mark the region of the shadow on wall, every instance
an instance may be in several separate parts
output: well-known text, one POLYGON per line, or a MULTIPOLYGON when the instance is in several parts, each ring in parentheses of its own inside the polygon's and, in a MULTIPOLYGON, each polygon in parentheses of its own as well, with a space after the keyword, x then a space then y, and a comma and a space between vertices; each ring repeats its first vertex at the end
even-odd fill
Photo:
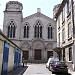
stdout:
POLYGON ((6 75, 23 75, 23 74, 26 70, 28 67, 29 66, 23 66, 25 67, 21 66, 16 69, 11 71, 6 75))

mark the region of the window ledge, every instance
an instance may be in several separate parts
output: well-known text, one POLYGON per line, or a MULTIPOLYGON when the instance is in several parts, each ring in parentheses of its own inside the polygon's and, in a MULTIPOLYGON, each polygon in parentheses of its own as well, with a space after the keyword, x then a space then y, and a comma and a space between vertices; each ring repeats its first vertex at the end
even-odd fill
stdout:
POLYGON ((57 28, 60 29, 60 26, 57 28))
POLYGON ((68 63, 73 63, 73 61, 68 61, 68 63))
POLYGON ((62 23, 63 26, 65 22, 65 18, 62 23))
POLYGON ((61 43, 64 44, 66 42, 64 41, 61 43))
POLYGON ((70 37, 69 36, 68 41, 72 39, 72 37, 70 37))
POLYGON ((67 16, 67 19, 71 14, 71 12, 69 12, 67 16))

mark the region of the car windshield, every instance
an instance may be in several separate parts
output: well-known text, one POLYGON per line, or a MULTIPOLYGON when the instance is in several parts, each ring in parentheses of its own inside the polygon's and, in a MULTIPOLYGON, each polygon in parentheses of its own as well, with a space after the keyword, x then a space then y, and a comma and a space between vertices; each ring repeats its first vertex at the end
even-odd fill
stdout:
POLYGON ((56 65, 67 66, 66 62, 55 62, 56 65))

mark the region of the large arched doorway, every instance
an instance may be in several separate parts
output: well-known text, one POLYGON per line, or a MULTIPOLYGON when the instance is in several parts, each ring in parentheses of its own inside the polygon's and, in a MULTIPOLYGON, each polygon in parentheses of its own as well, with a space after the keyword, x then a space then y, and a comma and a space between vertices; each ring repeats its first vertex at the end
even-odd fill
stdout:
POLYGON ((51 57, 53 57, 53 49, 52 51, 53 47, 53 44, 52 43, 48 43, 46 46, 47 54, 47 60, 51 57))
POLYGON ((34 45, 34 49, 35 47, 34 52, 34 60, 41 60, 42 52, 41 54, 42 48, 42 44, 41 43, 37 41, 34 45))
POLYGON ((29 51, 23 51, 23 56, 21 57, 25 60, 28 60, 29 56, 29 51))
POLYGON ((30 47, 28 42, 23 42, 21 47, 23 51, 22 56, 23 61, 24 60, 28 60, 29 58, 29 51, 30 47))
POLYGON ((34 59, 35 61, 39 60, 42 61, 43 59, 43 57, 44 53, 43 55, 44 49, 44 44, 43 40, 42 40, 36 39, 38 40, 34 40, 32 43, 34 54, 34 59))

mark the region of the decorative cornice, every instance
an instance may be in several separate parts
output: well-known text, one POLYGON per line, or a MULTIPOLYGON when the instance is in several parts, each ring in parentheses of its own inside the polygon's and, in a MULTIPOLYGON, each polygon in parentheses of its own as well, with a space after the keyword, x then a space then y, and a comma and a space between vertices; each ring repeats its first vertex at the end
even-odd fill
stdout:
POLYGON ((55 13, 55 18, 58 18, 59 15, 65 5, 68 1, 69 0, 63 0, 56 14, 55 13))
POLYGON ((5 12, 9 11, 13 12, 22 11, 23 8, 22 3, 21 3, 17 1, 10 1, 6 3, 6 7, 5 12), (18 6, 15 6, 16 5, 18 6))
POLYGON ((6 3, 6 7, 7 6, 10 4, 19 4, 21 7, 22 5, 23 4, 17 1, 10 1, 6 3))

